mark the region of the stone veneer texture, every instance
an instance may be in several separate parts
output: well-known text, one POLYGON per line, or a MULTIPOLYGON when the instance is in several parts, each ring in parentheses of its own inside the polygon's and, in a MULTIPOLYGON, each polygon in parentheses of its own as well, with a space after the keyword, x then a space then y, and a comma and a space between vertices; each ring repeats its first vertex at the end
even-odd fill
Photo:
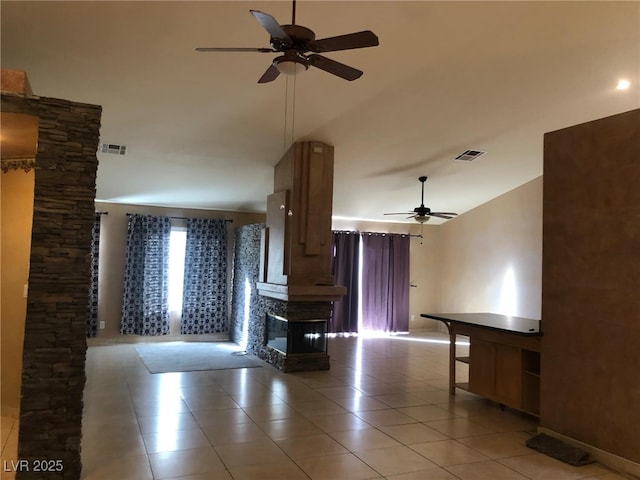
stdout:
POLYGON ((80 479, 82 465, 80 455, 83 396, 85 382, 86 328, 90 279, 90 256, 91 234, 95 210, 94 206, 101 107, 50 98, 2 93, 2 111, 35 115, 39 118, 38 147, 36 158, 34 203, 27 312, 25 322, 18 457, 32 468, 37 460, 51 460, 52 468, 36 472, 33 468, 18 470, 16 479, 80 479))
POLYGON ((241 226, 235 229, 232 302, 230 324, 230 339, 244 348, 248 352, 255 355, 271 364, 277 368, 282 368, 284 361, 284 357, 276 351, 269 349, 264 345, 266 336, 266 312, 285 315, 285 303, 258 294, 256 284, 259 280, 261 255, 261 236, 266 224, 253 224, 241 226))
POLYGON ((254 331, 255 322, 255 313, 260 307, 260 298, 256 289, 256 283, 259 279, 260 259, 260 244, 262 231, 266 228, 264 224, 252 224, 236 227, 234 235, 233 274, 232 299, 229 331, 231 340, 237 343, 251 353, 255 353, 255 343, 260 334, 264 335, 264 331, 254 331))
POLYGON ((261 242, 261 237, 265 224, 242 225, 235 229, 232 305, 230 323, 230 339, 238 344, 248 352, 257 356, 279 369, 283 369, 285 359, 283 354, 265 346, 266 330, 266 317, 267 313, 284 317, 293 320, 301 320, 323 318, 328 319, 331 314, 331 302, 289 302, 262 296, 257 293, 256 283, 260 280, 261 242))

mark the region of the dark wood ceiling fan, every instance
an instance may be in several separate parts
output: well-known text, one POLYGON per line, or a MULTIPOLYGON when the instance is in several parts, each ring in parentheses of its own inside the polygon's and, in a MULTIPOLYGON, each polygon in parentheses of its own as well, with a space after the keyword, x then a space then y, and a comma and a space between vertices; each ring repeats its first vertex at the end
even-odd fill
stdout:
POLYGON ((283 53, 276 57, 258 81, 258 83, 265 83, 273 81, 282 73, 291 75, 307 70, 310 66, 315 67, 349 81, 362 77, 362 71, 331 59, 319 54, 329 52, 370 47, 379 45, 378 37, 372 32, 368 30, 316 40, 314 32, 309 28, 295 24, 296 0, 293 0, 291 24, 280 25, 274 17, 266 13, 255 10, 249 11, 270 35, 270 48, 218 47, 205 47, 195 48, 199 52, 236 52, 283 53))
POLYGON ((420 206, 416 207, 412 212, 386 213, 383 215, 411 215, 406 218, 413 218, 420 223, 424 223, 428 221, 430 217, 436 217, 444 219, 451 219, 458 215, 457 213, 449 212, 434 212, 429 208, 424 206, 424 187, 428 177, 426 176, 422 176, 418 178, 422 185, 421 202, 420 206))

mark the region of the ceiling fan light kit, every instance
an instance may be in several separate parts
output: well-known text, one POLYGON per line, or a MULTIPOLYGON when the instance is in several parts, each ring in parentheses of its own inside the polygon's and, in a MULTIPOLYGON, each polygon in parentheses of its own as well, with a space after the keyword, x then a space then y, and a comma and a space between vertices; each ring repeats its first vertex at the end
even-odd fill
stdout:
POLYGON ((280 74, 293 75, 304 72, 311 66, 349 81, 362 77, 363 72, 319 54, 321 53, 370 47, 379 45, 378 37, 369 30, 316 40, 315 33, 309 28, 295 24, 295 9, 296 4, 295 0, 293 4, 291 24, 280 25, 274 17, 266 13, 255 10, 249 11, 269 34, 271 48, 221 47, 215 47, 195 48, 200 52, 237 52, 282 53, 283 55, 276 57, 260 78, 257 83, 266 83, 275 80, 280 74))
POLYGON ((292 76, 303 72, 307 70, 309 66, 309 64, 307 60, 294 54, 293 55, 288 52, 283 55, 274 59, 273 64, 281 74, 292 76))

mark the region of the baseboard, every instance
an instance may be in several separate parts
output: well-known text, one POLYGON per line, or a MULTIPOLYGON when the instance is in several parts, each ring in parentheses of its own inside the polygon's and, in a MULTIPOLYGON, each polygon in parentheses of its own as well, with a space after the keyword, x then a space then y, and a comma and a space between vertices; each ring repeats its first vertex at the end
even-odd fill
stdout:
POLYGON ((623 474, 630 476, 635 479, 640 479, 640 464, 616 455, 572 438, 543 427, 538 427, 538 432, 543 433, 562 441, 570 445, 581 449, 588 452, 599 462, 623 474))
POLYGON ((105 346, 121 344, 149 343, 158 342, 207 342, 230 341, 228 332, 223 334, 205 334, 183 335, 166 335, 152 336, 130 335, 124 335, 113 337, 97 337, 87 338, 87 346, 105 346))

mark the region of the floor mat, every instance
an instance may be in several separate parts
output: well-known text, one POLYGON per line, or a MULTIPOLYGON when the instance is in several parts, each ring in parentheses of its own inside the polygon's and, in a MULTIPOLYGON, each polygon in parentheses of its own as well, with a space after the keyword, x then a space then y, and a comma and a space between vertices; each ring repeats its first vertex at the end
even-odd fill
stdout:
POLYGON ((237 344, 230 342, 164 342, 162 343, 149 343, 136 345, 136 351, 151 374, 152 373, 180 372, 195 371, 229 369, 262 367, 263 363, 256 356, 244 353, 237 344))
POLYGON ((539 434, 526 441, 526 446, 552 457, 575 466, 579 466, 594 463, 595 459, 587 452, 578 448, 569 445, 560 440, 545 434, 539 434))

